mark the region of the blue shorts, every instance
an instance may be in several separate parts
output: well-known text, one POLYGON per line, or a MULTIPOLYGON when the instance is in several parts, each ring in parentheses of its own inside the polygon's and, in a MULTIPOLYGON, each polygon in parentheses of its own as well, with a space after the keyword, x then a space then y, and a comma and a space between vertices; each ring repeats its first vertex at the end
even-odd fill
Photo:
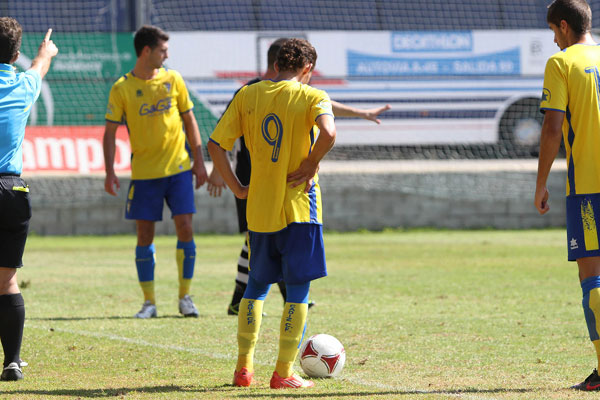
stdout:
POLYGON ((195 213, 193 178, 192 172, 189 170, 178 174, 162 178, 143 180, 132 180, 129 187, 125 215, 126 219, 139 220, 158 221, 162 220, 164 200, 166 200, 167 204, 171 211, 171 216, 186 214, 195 213))
POLYGON ((249 275, 254 279, 263 284, 270 284, 282 281, 289 284, 302 284, 322 277, 327 276, 322 230, 322 226, 317 224, 307 224, 293 223, 281 231, 274 233, 263 233, 249 232, 249 275))
POLYGON ((570 261, 574 261, 579 258, 600 256, 600 251, 598 231, 598 222, 600 222, 600 194, 582 194, 580 195, 571 195, 566 198, 568 259, 570 261), (596 218, 597 213, 599 217, 598 221, 596 218))

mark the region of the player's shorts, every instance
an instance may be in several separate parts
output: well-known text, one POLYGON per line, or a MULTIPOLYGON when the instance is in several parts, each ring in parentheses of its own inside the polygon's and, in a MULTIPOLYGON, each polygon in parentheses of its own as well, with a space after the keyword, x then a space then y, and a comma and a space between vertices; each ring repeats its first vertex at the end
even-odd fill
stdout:
POLYGON ((195 213, 193 178, 192 170, 189 170, 178 174, 162 178, 143 180, 132 180, 129 187, 125 215, 126 219, 138 220, 157 221, 162 220, 163 208, 165 199, 171 212, 171 216, 195 213))
POLYGON ((576 261, 578 258, 600 256, 599 235, 598 222, 600 222, 600 194, 582 194, 580 195, 571 195, 566 198, 567 226, 568 261, 576 261))
MULTIPOLYGON (((237 177, 242 185, 248 185, 250 181, 251 170, 250 155, 245 145, 244 138, 240 136, 239 141, 239 148, 235 155, 235 173, 237 177)), ((238 219, 238 224, 240 233, 246 232, 248 230, 246 213, 247 201, 246 199, 239 199, 235 197, 236 208, 238 219)))
POLYGON ((254 279, 264 284, 270 284, 282 281, 291 284, 302 284, 322 277, 327 276, 324 247, 322 232, 322 225, 314 224, 293 223, 281 231, 274 233, 263 233, 249 232, 249 275, 254 279))
POLYGON ((17 176, 0 174, 0 267, 13 268, 18 268, 22 266, 22 258, 25 246, 31 214, 31 206, 28 186, 24 180, 17 176))

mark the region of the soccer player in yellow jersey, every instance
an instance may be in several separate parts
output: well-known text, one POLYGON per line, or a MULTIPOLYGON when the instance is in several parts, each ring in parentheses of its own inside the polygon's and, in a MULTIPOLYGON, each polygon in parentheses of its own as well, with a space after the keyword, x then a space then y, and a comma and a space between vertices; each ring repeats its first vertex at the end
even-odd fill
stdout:
POLYGON ((162 66, 168 55, 168 35, 157 27, 144 26, 135 33, 134 44, 137 56, 135 67, 113 85, 110 93, 106 116, 106 125, 104 137, 104 152, 106 169, 105 190, 114 196, 120 184, 113 167, 115 154, 115 136, 119 124, 125 123, 128 129, 132 152, 131 164, 132 178, 128 192, 125 217, 136 221, 137 240, 136 263, 139 281, 145 298, 142 308, 135 316, 139 318, 157 317, 154 287, 155 251, 153 243, 156 222, 162 220, 163 206, 165 199, 171 211, 178 237, 176 256, 179 274, 179 312, 185 316, 198 317, 198 312, 189 294, 195 263, 195 249, 192 226, 192 216, 195 212, 193 174, 196 178, 195 187, 199 188, 207 179, 202 152, 199 130, 192 110, 193 106, 181 74, 162 66))
POLYGON ((238 360, 234 375, 234 386, 250 386, 254 372, 253 354, 261 323, 263 302, 271 285, 283 279, 288 290, 280 327, 279 355, 270 383, 271 388, 298 388, 314 386, 313 382, 305 380, 293 373, 292 369, 304 331, 308 307, 308 294, 311 281, 327 275, 322 235, 321 195, 316 173, 321 160, 334 144, 336 132, 330 99, 325 92, 308 86, 317 57, 316 50, 304 39, 289 39, 280 47, 275 66, 278 75, 272 80, 265 80, 242 88, 234 98, 212 135, 208 147, 216 168, 236 197, 247 198, 247 215, 249 235, 250 270, 248 284, 239 308, 238 321, 238 360), (251 158, 252 171, 249 186, 243 186, 233 172, 225 153, 242 134, 251 158))
MULTIPOLYGON (((238 258, 237 275, 235 279, 235 287, 231 302, 227 311, 228 315, 237 315, 240 302, 245 291, 248 280, 248 244, 246 239, 238 258)), ((359 117, 380 124, 379 115, 391 108, 390 104, 374 108, 360 109, 331 100, 333 113, 338 117, 359 117)), ((242 136, 234 146, 234 171, 241 183, 246 186, 249 182, 251 173, 250 157, 242 136)), ((247 86, 264 80, 269 80, 275 78, 277 74, 274 65, 277 53, 287 38, 279 38, 270 45, 267 52, 267 68, 262 78, 256 78, 246 83, 247 86)), ((239 229, 240 233, 247 234, 246 199, 235 198, 239 229)), ((216 197, 220 196, 223 183, 215 168, 211 173, 207 188, 211 195, 216 197)), ((286 296, 285 283, 277 282, 284 300, 286 296)), ((308 304, 309 309, 315 304, 312 300, 308 304)))
MULTIPOLYGON (((582 304, 590 338, 595 347, 600 366, 600 338, 599 334, 600 310, 600 250, 596 214, 600 215, 600 100, 600 48, 594 41, 590 33, 592 17, 590 8, 585 0, 554 0, 548 8, 547 21, 554 34, 554 41, 561 50, 549 59, 546 66, 541 104, 541 109, 545 114, 542 130, 535 198, 535 206, 541 215, 549 211, 548 198, 549 194, 545 184, 563 136, 567 155, 567 233, 568 261, 577 261, 583 296, 582 304)), ((586 391, 600 390, 600 378, 595 368, 589 377, 572 388, 586 391)))

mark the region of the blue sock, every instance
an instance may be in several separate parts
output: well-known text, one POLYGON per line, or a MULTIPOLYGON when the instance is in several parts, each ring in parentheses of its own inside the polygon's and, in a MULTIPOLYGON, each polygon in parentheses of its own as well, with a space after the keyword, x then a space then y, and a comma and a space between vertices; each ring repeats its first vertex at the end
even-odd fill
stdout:
POLYGON ((176 258, 178 268, 179 288, 179 298, 181 299, 190 293, 191 282, 194 274, 196 251, 196 246, 193 240, 188 242, 177 241, 176 258))
POLYGON ((596 341, 600 339, 600 336, 597 327, 597 322, 600 318, 600 276, 595 276, 584 279, 581 284, 583 295, 582 304, 589 333, 590 339, 592 341, 596 341))
POLYGON ((192 279, 194 274, 195 263, 196 253, 196 248, 195 243, 193 240, 189 242, 185 242, 177 241, 177 249, 178 253, 182 253, 181 261, 182 279, 192 279))
POLYGON ((148 246, 136 246, 136 264, 138 275, 139 282, 154 281, 155 257, 155 248, 153 243, 148 246))
POLYGON ((251 299, 264 301, 270 289, 271 285, 269 284, 265 284, 261 283, 249 276, 248 282, 243 298, 247 299, 251 299))
POLYGON ((297 303, 308 303, 310 285, 310 281, 302 284, 286 284, 287 293, 286 298, 286 302, 297 303))

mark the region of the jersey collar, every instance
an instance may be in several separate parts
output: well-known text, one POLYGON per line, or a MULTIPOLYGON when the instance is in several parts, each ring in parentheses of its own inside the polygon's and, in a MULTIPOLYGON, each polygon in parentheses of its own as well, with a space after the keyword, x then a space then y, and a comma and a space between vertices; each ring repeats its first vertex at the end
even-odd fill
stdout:
POLYGON ((149 82, 157 79, 161 77, 166 72, 167 68, 163 66, 164 67, 159 68, 158 71, 158 72, 153 78, 146 80, 140 78, 134 74, 133 69, 130 72, 131 76, 135 78, 144 82, 149 82))
POLYGON ((15 74, 15 70, 13 66, 9 64, 0 63, 0 76, 14 76, 15 74))

